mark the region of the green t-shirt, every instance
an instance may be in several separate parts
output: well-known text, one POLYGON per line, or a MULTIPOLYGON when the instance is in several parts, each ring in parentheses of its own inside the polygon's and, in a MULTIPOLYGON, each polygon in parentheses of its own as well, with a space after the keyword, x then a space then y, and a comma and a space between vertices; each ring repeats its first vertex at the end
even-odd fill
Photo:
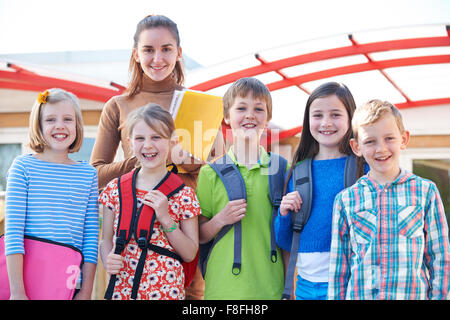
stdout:
MULTIPOLYGON (((273 264, 270 255, 270 227, 272 216, 272 207, 269 196, 268 177, 265 173, 269 163, 269 154, 261 147, 259 164, 254 165, 250 170, 243 165, 237 163, 231 148, 228 154, 238 167, 245 182, 247 194, 247 209, 245 218, 241 219, 242 227, 242 261, 241 272, 237 275, 232 274, 232 268, 234 256, 234 227, 214 246, 209 258, 205 278, 205 286, 204 299, 281 299, 282 292, 284 287, 284 274, 281 254, 279 249, 277 249, 278 260, 273 264)), ((200 170, 196 192, 201 208, 203 216, 210 219, 224 208, 228 201, 228 197, 224 185, 214 171, 209 165, 205 165, 200 170)))

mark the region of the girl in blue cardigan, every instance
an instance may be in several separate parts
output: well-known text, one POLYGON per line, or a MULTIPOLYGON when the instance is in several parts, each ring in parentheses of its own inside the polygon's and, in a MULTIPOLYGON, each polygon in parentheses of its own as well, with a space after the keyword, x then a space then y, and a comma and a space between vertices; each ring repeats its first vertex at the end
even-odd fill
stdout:
POLYGON ((351 125, 351 119, 356 108, 352 94, 345 85, 334 82, 328 82, 315 89, 311 94, 307 102, 304 115, 303 128, 300 143, 293 157, 292 166, 287 175, 283 198, 280 206, 279 213, 275 221, 275 231, 277 243, 283 250, 283 257, 286 269, 290 254, 298 254, 297 263, 297 277, 295 295, 297 300, 323 300, 327 299, 329 259, 330 253, 332 216, 334 198, 344 187, 344 175, 346 156, 352 154, 349 141, 352 136, 351 125), (301 234, 298 252, 290 253, 292 238, 292 232, 291 211, 298 212, 302 204, 302 199, 298 192, 293 190, 292 170, 305 158, 312 158, 312 177, 313 193, 310 217, 301 234))

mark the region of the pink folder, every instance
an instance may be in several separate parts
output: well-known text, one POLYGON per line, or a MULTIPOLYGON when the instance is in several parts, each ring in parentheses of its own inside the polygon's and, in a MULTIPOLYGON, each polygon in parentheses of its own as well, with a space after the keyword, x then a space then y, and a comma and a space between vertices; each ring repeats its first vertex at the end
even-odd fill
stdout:
MULTIPOLYGON (((78 248, 68 245, 45 239, 24 235, 24 247, 25 251, 24 260, 24 281, 26 293, 29 299, 34 300, 72 300, 83 261, 83 257, 81 252, 78 248)), ((6 263, 4 236, 0 237, 0 300, 6 300, 10 298, 10 290, 8 274, 6 263)))

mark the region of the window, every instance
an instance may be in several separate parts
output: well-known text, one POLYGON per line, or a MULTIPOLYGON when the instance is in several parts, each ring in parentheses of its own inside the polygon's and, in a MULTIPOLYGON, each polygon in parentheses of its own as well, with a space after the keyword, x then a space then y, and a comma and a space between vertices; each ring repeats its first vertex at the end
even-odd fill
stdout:
POLYGON ((80 161, 83 160, 89 162, 92 150, 94 145, 95 139, 96 138, 85 138, 84 137, 82 146, 78 152, 69 154, 70 158, 76 161, 80 161))
POLYGON ((450 220, 450 159, 413 159, 413 172, 419 176, 429 179, 434 182, 437 186, 443 203, 448 224, 450 220))
POLYGON ((6 176, 7 172, 15 158, 22 153, 21 144, 17 143, 18 144, 0 144, 0 234, 4 234, 4 227, 5 205, 6 176))
POLYGON ((0 192, 4 192, 6 189, 6 174, 12 163, 15 158, 22 153, 21 144, 0 144, 0 192))

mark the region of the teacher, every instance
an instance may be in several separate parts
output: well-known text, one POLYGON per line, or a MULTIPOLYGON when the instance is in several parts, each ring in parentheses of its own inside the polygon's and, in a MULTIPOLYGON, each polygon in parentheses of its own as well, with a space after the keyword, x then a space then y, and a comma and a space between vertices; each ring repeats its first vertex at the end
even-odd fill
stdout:
MULTIPOLYGON (((183 90, 184 74, 182 59, 182 51, 178 29, 176 23, 163 15, 149 15, 138 23, 134 37, 134 43, 129 65, 130 81, 124 94, 112 97, 105 105, 102 111, 99 124, 97 137, 93 149, 90 162, 98 171, 99 188, 103 188, 110 181, 134 169, 137 160, 133 155, 124 126, 129 113, 135 109, 150 103, 155 103, 168 110, 175 90, 183 90), (124 154, 124 161, 113 162, 120 143, 124 154)), ((196 186, 196 181, 201 164, 182 164, 178 166, 183 173, 179 173, 185 184, 195 190, 196 186)), ((186 299, 202 299, 204 283, 198 269, 196 275, 191 285, 186 291, 186 299)))

